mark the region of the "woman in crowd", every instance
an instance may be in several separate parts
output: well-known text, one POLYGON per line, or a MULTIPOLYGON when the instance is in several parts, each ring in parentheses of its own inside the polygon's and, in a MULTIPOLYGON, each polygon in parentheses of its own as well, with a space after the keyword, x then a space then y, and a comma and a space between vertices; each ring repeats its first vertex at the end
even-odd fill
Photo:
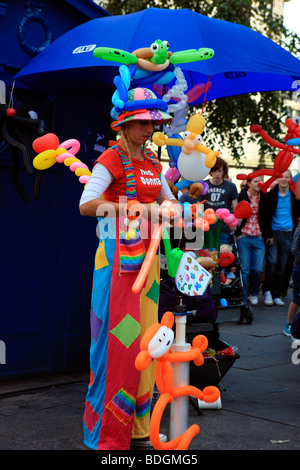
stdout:
POLYGON ((266 195, 260 189, 258 185, 261 177, 257 177, 252 179, 247 180, 248 189, 242 189, 238 199, 239 202, 244 200, 250 203, 253 213, 248 219, 243 219, 240 225, 237 229, 236 234, 241 266, 241 270, 245 292, 245 300, 248 305, 249 301, 253 305, 257 305, 259 290, 264 267, 265 255, 265 246, 264 239, 266 236, 265 214, 266 206, 266 195))

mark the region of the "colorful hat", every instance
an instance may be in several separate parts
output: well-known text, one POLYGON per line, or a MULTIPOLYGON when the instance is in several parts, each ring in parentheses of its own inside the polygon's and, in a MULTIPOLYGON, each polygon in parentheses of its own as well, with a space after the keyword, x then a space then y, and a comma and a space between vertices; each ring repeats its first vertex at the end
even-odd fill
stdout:
POLYGON ((146 88, 139 87, 128 91, 128 99, 123 108, 120 112, 117 118, 117 121, 112 122, 111 127, 113 130, 120 131, 120 124, 134 120, 152 120, 157 122, 157 124, 162 124, 171 120, 172 116, 167 113, 168 106, 166 102, 161 99, 158 99, 152 91, 146 88))

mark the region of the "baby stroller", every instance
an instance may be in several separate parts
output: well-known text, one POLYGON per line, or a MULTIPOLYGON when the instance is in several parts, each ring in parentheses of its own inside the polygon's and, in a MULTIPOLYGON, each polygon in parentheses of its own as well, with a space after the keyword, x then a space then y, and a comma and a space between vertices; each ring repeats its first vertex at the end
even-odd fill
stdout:
POLYGON ((176 316, 176 313, 186 315, 186 342, 192 343, 194 337, 199 334, 205 335, 208 340, 208 348, 204 364, 201 368, 197 367, 192 363, 190 365, 190 384, 202 388, 208 385, 217 385, 239 356, 230 346, 230 345, 219 338, 219 328, 218 317, 219 313, 217 297, 213 295, 214 285, 211 289, 209 285, 203 295, 189 296, 182 293, 178 289, 174 278, 168 276, 166 265, 164 263, 164 255, 162 255, 160 294, 159 301, 159 321, 165 311, 172 311, 176 316))
POLYGON ((245 300, 243 280, 241 270, 240 260, 238 250, 236 238, 234 232, 231 236, 230 243, 235 260, 228 268, 235 268, 235 277, 229 285, 227 285, 221 281, 222 269, 218 268, 215 272, 213 280, 212 295, 217 304, 218 312, 218 322, 233 321, 235 320, 241 324, 245 318, 248 324, 251 324, 253 320, 253 308, 247 304, 245 300))

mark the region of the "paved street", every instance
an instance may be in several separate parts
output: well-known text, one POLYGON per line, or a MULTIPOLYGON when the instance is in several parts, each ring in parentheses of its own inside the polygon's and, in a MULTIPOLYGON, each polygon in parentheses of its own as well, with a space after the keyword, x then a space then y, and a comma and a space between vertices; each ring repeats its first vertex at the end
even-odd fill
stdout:
MULTIPOLYGON (((222 408, 218 410, 205 409, 197 411, 190 402, 189 413, 189 421, 200 425, 201 431, 192 441, 188 450, 295 450, 300 448, 300 365, 292 363, 292 353, 299 363, 300 355, 291 348, 291 340, 282 333, 291 292, 290 291, 284 307, 265 307, 261 295, 258 306, 254 307, 254 319, 252 324, 232 322, 221 323, 219 328, 220 339, 238 348, 239 357, 220 383, 222 408)), ((82 441, 82 421, 85 397, 89 379, 88 373, 66 376, 37 378, 0 384, 0 450, 87 450, 82 441)), ((161 431, 169 434, 169 408, 163 416, 161 431)))

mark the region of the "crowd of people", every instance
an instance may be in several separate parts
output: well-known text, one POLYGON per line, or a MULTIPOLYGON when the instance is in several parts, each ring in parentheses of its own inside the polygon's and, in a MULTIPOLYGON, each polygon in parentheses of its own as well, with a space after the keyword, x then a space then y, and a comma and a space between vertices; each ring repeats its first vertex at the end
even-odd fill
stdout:
MULTIPOLYGON (((293 299, 288 308, 287 320, 283 330, 284 334, 291 337, 291 326, 300 306, 300 257, 300 234, 297 229, 300 219, 300 202, 290 188, 290 183, 292 175, 290 170, 285 171, 268 192, 263 192, 259 186, 262 177, 255 177, 242 183, 239 193, 235 184, 228 180, 228 164, 218 156, 216 165, 211 169, 210 177, 207 181, 209 188, 207 195, 198 197, 198 202, 205 200, 204 209, 211 207, 215 209, 220 208, 227 208, 233 211, 239 201, 246 201, 251 205, 252 214, 248 219, 243 219, 235 230, 238 249, 246 304, 258 305, 258 296, 261 290, 264 297, 264 304, 268 306, 276 305, 281 306, 286 305, 284 300, 291 285, 294 289, 293 299)), ((228 243, 230 230, 227 226, 221 239, 221 243, 228 243)), ((179 198, 180 202, 194 202, 186 192, 179 198)))

